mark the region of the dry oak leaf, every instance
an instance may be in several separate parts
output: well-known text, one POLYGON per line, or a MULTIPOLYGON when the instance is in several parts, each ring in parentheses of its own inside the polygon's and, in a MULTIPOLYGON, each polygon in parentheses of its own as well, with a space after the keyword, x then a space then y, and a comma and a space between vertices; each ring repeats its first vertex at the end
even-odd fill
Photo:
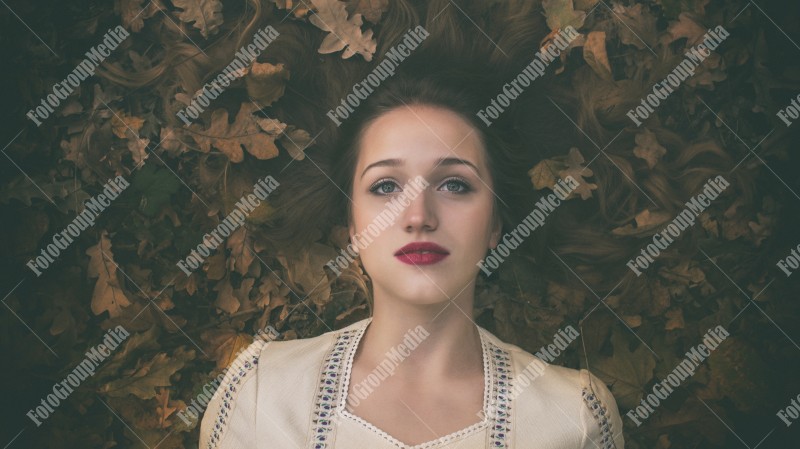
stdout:
POLYGON ((622 315, 621 317, 629 327, 634 328, 640 327, 642 323, 642 319, 641 315, 622 315))
POLYGON ((233 290, 233 292, 241 304, 239 310, 240 312, 252 310, 255 308, 254 302, 250 298, 251 293, 256 280, 251 277, 249 277, 242 280, 239 287, 233 290))
POLYGON ((738 238, 749 234, 750 231, 747 222, 746 214, 739 208, 744 205, 744 201, 738 196, 724 213, 722 223, 722 234, 725 239, 730 240, 734 240, 738 238))
POLYGON ((271 0, 278 8, 291 11, 294 17, 299 18, 305 16, 310 10, 307 6, 306 2, 302 0, 297 1, 293 0, 271 0))
POLYGON ((173 0, 172 3, 178 8, 183 9, 178 14, 179 19, 186 23, 194 23, 194 27, 200 30, 202 36, 206 38, 216 33, 219 27, 223 22, 223 17, 222 12, 223 6, 220 0, 173 0))
POLYGON ((178 347, 172 357, 163 352, 155 355, 151 360, 144 362, 140 359, 135 367, 129 375, 121 374, 119 378, 103 385, 99 390, 111 397, 123 397, 131 394, 143 399, 150 399, 157 396, 156 387, 162 387, 171 386, 170 376, 184 367, 185 362, 194 359, 194 350, 186 351, 178 347))
POLYGON ((106 230, 103 229, 99 243, 87 249, 85 253, 91 257, 87 267, 87 273, 90 278, 98 278, 93 292, 91 306, 92 311, 96 316, 108 310, 110 318, 119 317, 123 309, 131 304, 121 288, 117 274, 117 264, 114 262, 110 239, 106 230))
POLYGON ((144 9, 142 6, 145 0, 115 0, 115 4, 114 9, 116 13, 120 15, 124 27, 134 32, 140 32, 144 25, 144 19, 150 18, 157 12, 165 9, 160 0, 148 1, 144 9))
POLYGON ((158 404, 156 411, 159 417, 159 422, 160 428, 164 428, 168 427, 167 419, 178 409, 183 409, 187 406, 182 400, 169 400, 170 390, 166 388, 160 388, 155 398, 158 404))
MULTIPOLYGON (((72 180, 57 181, 52 181, 41 179, 33 179, 29 182, 27 177, 20 176, 5 184, 0 194, 0 203, 7 203, 12 199, 16 199, 28 206, 32 206, 32 199, 39 199, 48 201, 51 199, 56 200, 65 199, 69 202, 75 201, 75 198, 69 195, 74 194, 75 187, 72 180)), ((80 180, 76 186, 80 188, 80 180)), ((76 191, 85 194, 83 190, 76 191)), ((86 199, 90 198, 87 193, 86 199)), ((85 198, 79 198, 80 201, 85 198)))
MULTIPOLYGON (((229 264, 228 270, 235 271, 244 276, 248 271, 255 258, 255 255, 252 250, 252 237, 245 227, 240 227, 228 236, 226 247, 231 250, 229 264)), ((259 206, 263 206, 263 201, 259 206)))
POLYGON ((362 33, 361 26, 363 22, 361 14, 355 14, 349 19, 347 18, 346 3, 336 0, 311 0, 317 11, 310 18, 311 23, 329 34, 325 37, 318 50, 320 54, 327 54, 344 50, 341 58, 346 59, 356 54, 361 54, 366 61, 371 61, 378 44, 373 38, 373 31, 370 29, 362 33))
POLYGON ((542 6, 548 27, 552 30, 562 29, 568 25, 570 25, 577 29, 583 26, 586 17, 586 13, 582 11, 575 11, 572 0, 543 0, 541 4, 542 6))
POLYGON ((106 362, 103 368, 107 373, 117 373, 121 367, 130 361, 134 355, 151 351, 154 352, 160 349, 160 344, 158 339, 161 334, 161 327, 153 325, 142 332, 132 332, 130 336, 114 352, 106 362))
POLYGON ((658 274, 663 278, 673 281, 673 284, 680 284, 690 286, 695 286, 705 282, 706 278, 704 272, 695 261, 688 260, 684 260, 679 263, 670 267, 661 267, 658 274))
POLYGON ((286 270, 288 280, 302 289, 316 305, 323 305, 330 301, 331 288, 324 268, 329 261, 336 258, 337 254, 333 247, 315 242, 299 251, 293 251, 288 255, 282 254, 275 256, 286 270))
POLYGON ((645 233, 650 234, 648 231, 660 226, 673 217, 669 213, 661 211, 652 212, 648 209, 646 209, 636 215, 635 219, 636 223, 635 229, 631 223, 627 225, 613 229, 611 234, 625 236, 635 235, 645 233))
POLYGON ((719 226, 718 221, 713 219, 710 214, 702 213, 698 217, 701 224, 704 229, 711 235, 716 238, 720 237, 719 226))
POLYGON ((145 0, 115 0, 114 11, 121 17, 122 23, 125 28, 136 32, 140 31, 144 24, 143 18, 139 18, 142 8, 142 4, 145 0))
POLYGON ((640 49, 653 46, 657 43, 657 33, 656 18, 650 13, 648 9, 644 9, 642 4, 638 3, 630 7, 626 7, 618 2, 613 5, 613 10, 618 21, 614 21, 617 27, 620 40, 623 44, 632 45, 640 49))
MULTIPOLYGON (((696 70, 695 74, 686 80, 686 84, 693 87, 698 86, 706 86, 713 91, 715 87, 714 83, 725 80, 727 78, 725 62, 718 52, 712 52, 696 70)), ((717 122, 718 126, 722 124, 718 118, 717 122)))
POLYGON ((655 135, 651 130, 644 128, 643 132, 637 133, 635 139, 636 146, 633 151, 634 155, 646 161, 649 168, 652 169, 666 152, 666 148, 660 145, 655 135))
POLYGON ((613 356, 600 359, 589 366, 589 370, 605 382, 611 385, 611 390, 621 409, 628 409, 638 406, 642 397, 645 386, 653 377, 656 361, 648 347, 640 343, 636 350, 630 352, 627 340, 618 328, 614 326, 611 339, 613 347, 613 356))
POLYGON ((679 307, 668 310, 665 314, 668 319, 665 325, 665 330, 683 329, 685 326, 684 317, 682 308, 679 307))
POLYGON ((149 155, 146 151, 147 146, 149 145, 150 141, 149 139, 142 139, 134 137, 127 141, 127 146, 137 167, 149 157, 149 155))
POLYGON ((589 10, 597 4, 599 0, 574 0, 574 5, 575 9, 584 11, 588 11, 589 10))
POLYGON ((289 125, 279 141, 292 158, 296 160, 303 160, 305 156, 304 150, 312 143, 313 139, 307 131, 289 125))
POLYGON ((205 350, 216 363, 217 369, 223 369, 227 367, 234 361, 240 350, 248 347, 254 340, 252 336, 246 333, 239 333, 233 329, 225 328, 227 329, 213 329, 205 331, 201 335, 201 340, 208 343, 205 350))
POLYGON ((157 147, 166 151, 168 155, 174 158, 179 156, 188 150, 183 140, 183 133, 177 128, 173 128, 166 126, 161 128, 160 133, 160 145, 157 147))
POLYGON ((257 121, 262 130, 278 138, 281 144, 293 159, 297 160, 301 160, 305 158, 305 149, 310 145, 313 140, 308 132, 291 125, 285 124, 275 119, 269 118, 259 118, 257 121))
POLYGON ((532 168, 528 172, 535 190, 540 190, 546 188, 553 189, 557 181, 557 174, 567 168, 567 165, 563 162, 557 159, 543 159, 532 168))
POLYGON ((605 42, 606 38, 606 33, 602 31, 593 31, 588 33, 583 48, 583 53, 584 59, 597 75, 606 80, 613 81, 613 78, 606 50, 605 42))
POLYGON ((238 311, 241 306, 241 304, 230 281, 230 276, 228 276, 216 284, 213 288, 213 290, 218 292, 218 294, 214 305, 230 315, 238 311))
POLYGON ((287 82, 290 78, 290 73, 282 63, 275 65, 268 63, 253 62, 252 67, 250 67, 245 78, 246 89, 249 97, 262 106, 269 106, 283 96, 287 82))
POLYGON ((260 278, 262 282, 259 286, 255 304, 258 308, 263 309, 266 316, 274 309, 288 303, 287 297, 290 292, 289 287, 275 275, 271 273, 260 278))
POLYGON ((223 109, 217 109, 212 113, 210 126, 204 130, 197 124, 190 125, 194 131, 192 135, 202 151, 209 152, 212 146, 220 150, 234 163, 244 160, 243 146, 251 154, 259 159, 270 159, 278 156, 278 149, 274 142, 276 137, 263 133, 252 113, 258 107, 250 103, 244 103, 240 108, 233 124, 228 123, 228 112, 223 109))
POLYGON ((661 37, 662 43, 669 44, 681 38, 687 38, 686 46, 690 47, 700 42, 707 31, 707 29, 698 23, 690 13, 682 12, 679 16, 677 21, 671 22, 667 30, 667 34, 661 37))
POLYGON ((129 116, 123 111, 117 111, 112 118, 112 131, 119 138, 124 139, 128 137, 131 131, 136 137, 144 124, 144 119, 134 116, 129 116))
POLYGON ((597 188, 597 185, 590 183, 583 179, 584 176, 588 177, 593 176, 593 172, 588 168, 580 166, 585 162, 585 160, 580 152, 576 147, 571 147, 567 159, 568 168, 559 173, 562 178, 566 178, 568 176, 572 176, 579 184, 577 188, 570 194, 570 198, 574 192, 575 193, 579 194, 584 201, 592 196, 591 191, 597 188))
POLYGON ((381 16, 388 8, 389 4, 388 0, 349 0, 347 6, 348 12, 352 14, 355 13, 362 14, 363 18, 372 23, 376 23, 380 21, 381 16))
POLYGON ((771 231, 774 226, 774 215, 766 215, 759 212, 758 211, 757 216, 758 221, 749 221, 747 224, 752 231, 753 236, 752 239, 754 242, 756 247, 759 247, 762 241, 773 233, 771 231))

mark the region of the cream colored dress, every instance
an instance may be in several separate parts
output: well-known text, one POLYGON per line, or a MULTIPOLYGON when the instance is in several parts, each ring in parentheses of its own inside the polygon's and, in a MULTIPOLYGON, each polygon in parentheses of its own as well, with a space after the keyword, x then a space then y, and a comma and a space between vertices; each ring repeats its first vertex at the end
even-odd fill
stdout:
POLYGON ((371 318, 366 318, 347 327, 312 338, 286 341, 257 340, 235 359, 209 403, 201 421, 199 449, 376 449, 389 448, 412 449, 474 449, 483 448, 550 449, 623 449, 622 423, 615 400, 604 383, 584 369, 576 370, 544 363, 519 347, 505 343, 485 329, 478 327, 482 344, 484 368, 484 406, 481 421, 463 429, 422 444, 409 446, 345 409, 350 373, 356 348, 371 318), (531 361, 546 367, 532 377, 531 361))

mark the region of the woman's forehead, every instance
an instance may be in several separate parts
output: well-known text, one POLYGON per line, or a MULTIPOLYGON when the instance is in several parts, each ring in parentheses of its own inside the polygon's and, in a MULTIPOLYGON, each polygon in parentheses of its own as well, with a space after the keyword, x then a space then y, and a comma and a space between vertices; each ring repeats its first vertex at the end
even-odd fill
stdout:
POLYGON ((439 107, 413 105, 395 108, 379 117, 367 126, 362 136, 359 157, 359 164, 365 167, 380 160, 391 159, 400 159, 403 165, 425 164, 431 161, 438 161, 444 158, 450 158, 467 160, 478 166, 484 162, 483 147, 478 133, 472 125, 455 112, 439 107))

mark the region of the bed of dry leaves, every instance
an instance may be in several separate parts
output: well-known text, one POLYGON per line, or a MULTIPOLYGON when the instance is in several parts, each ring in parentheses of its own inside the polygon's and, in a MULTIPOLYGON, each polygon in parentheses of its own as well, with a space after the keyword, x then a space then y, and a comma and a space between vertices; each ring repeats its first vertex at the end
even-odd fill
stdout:
MULTIPOLYGON (((312 132, 254 115, 258 108, 279 102, 291 73, 283 65, 255 62, 196 123, 185 128, 168 126, 160 92, 147 88, 126 88, 93 76, 40 129, 23 122, 24 113, 67 73, 106 29, 121 22, 132 34, 106 63, 124 70, 146 71, 164 56, 148 37, 157 24, 170 23, 186 32, 179 38, 203 48, 219 38, 230 6, 217 0, 117 0, 113 2, 77 2, 73 5, 8 3, 60 56, 56 57, 7 10, 1 22, 9 32, 3 43, 15 49, 4 58, 15 100, 3 112, 17 137, 4 151, 0 197, 5 235, 3 290, 7 307, 1 313, 4 355, 17 369, 4 374, 6 442, 25 429, 10 447, 196 447, 198 426, 188 427, 175 416, 259 329, 271 323, 287 339, 313 336, 365 317, 369 307, 350 285, 329 279, 322 266, 335 255, 342 233, 322 237, 308 250, 289 254, 270 253, 253 230, 270 219, 270 205, 263 205, 189 278, 174 266, 223 217, 255 179, 293 159, 301 164, 312 132), (107 329, 122 323, 133 335, 39 429, 23 415, 76 365, 107 329), (40 279, 23 266, 58 231, 68 224, 107 179, 120 173, 133 183, 40 279), (34 334, 34 330, 59 355, 55 357, 34 334)), ((610 384, 622 413, 634 407, 657 379, 662 379, 709 327, 730 323, 731 338, 639 429, 624 417, 629 448, 752 447, 772 431, 760 447, 788 447, 791 436, 774 414, 800 392, 800 339, 796 276, 789 279, 774 266, 798 241, 796 156, 782 138, 788 130, 774 116, 799 91, 797 10, 777 2, 658 0, 637 3, 583 0, 544 0, 543 13, 552 30, 570 23, 583 34, 554 70, 566 78, 587 63, 599 78, 597 88, 609 92, 603 106, 609 111, 643 92, 630 79, 671 53, 676 60, 710 28, 722 23, 732 35, 657 112, 659 122, 692 138, 711 135, 756 178, 757 194, 751 206, 737 200, 714 203, 701 217, 703 251, 659 268, 647 294, 633 305, 612 294, 600 308, 581 326, 590 369, 610 384), (753 155, 747 153, 769 134, 753 155)), ((479 285, 476 312, 482 325, 531 352, 547 342, 564 323, 574 323, 599 300, 588 290, 539 281, 521 261, 503 268, 500 282, 479 285)), ((265 6, 325 36, 319 48, 307 48, 330 58, 372 59, 387 1, 273 0, 265 6)), ((578 150, 566 150, 549 164, 581 173, 582 195, 569 201, 595 201, 594 182, 578 150)), ((660 211, 643 209, 634 222, 608 231, 612 236, 642 235, 671 219, 660 211)), ((667 150, 646 127, 640 127, 631 155, 656 165, 667 150)), ((556 362, 573 367, 588 366, 576 344, 556 362)), ((183 107, 195 92, 177 84, 170 109, 183 107)), ((531 166, 532 188, 537 188, 537 170, 531 166)), ((486 0, 479 10, 488 11, 495 2, 486 0)))

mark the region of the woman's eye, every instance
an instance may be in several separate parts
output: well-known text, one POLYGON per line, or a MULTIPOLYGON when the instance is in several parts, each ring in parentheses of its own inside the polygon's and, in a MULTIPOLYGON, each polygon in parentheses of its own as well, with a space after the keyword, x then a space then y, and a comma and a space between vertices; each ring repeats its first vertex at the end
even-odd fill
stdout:
POLYGON ((454 179, 450 179, 445 182, 442 186, 447 186, 447 190, 454 193, 465 193, 470 191, 471 189, 469 184, 459 179, 455 178, 454 179), (458 190, 460 186, 463 189, 458 190))
MULTIPOLYGON (((466 182, 458 178, 453 178, 445 181, 442 185, 444 191, 446 191, 457 194, 464 194, 471 191, 471 186, 466 182)), ((380 180, 374 184, 369 190, 372 193, 378 195, 386 195, 399 192, 400 191, 398 186, 394 181, 388 180, 380 180)))
POLYGON ((374 185, 370 188, 370 192, 375 194, 382 195, 391 193, 395 193, 392 189, 397 186, 394 182, 386 180, 387 181, 380 181, 374 185))

